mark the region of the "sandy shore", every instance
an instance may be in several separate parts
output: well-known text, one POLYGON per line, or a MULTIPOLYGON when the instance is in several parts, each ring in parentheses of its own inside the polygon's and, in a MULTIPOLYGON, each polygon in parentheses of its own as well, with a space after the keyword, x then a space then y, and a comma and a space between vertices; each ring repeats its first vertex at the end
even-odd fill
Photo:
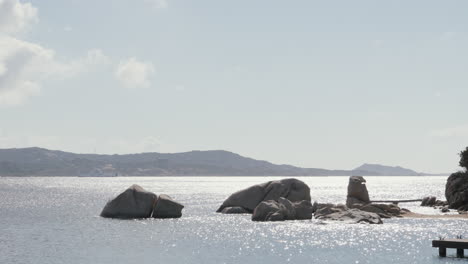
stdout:
POLYGON ((409 212, 402 214, 403 219, 404 218, 412 218, 425 219, 423 218, 432 219, 468 219, 468 214, 445 214, 437 215, 421 214, 412 212, 409 212))

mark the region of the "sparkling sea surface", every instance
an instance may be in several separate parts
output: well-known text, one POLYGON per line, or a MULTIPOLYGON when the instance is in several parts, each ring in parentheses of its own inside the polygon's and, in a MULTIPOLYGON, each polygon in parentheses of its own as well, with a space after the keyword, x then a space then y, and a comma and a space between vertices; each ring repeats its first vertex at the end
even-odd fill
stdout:
MULTIPOLYGON (((441 236, 454 239, 458 234, 468 238, 468 220, 440 219, 384 219, 384 225, 350 224, 312 220, 258 223, 250 221, 250 215, 223 215, 214 212, 231 193, 249 186, 283 177, 115 177, 101 178, 79 177, 34 177, 16 178, 0 177, 0 263, 48 263, 271 263, 466 263, 467 259, 455 259, 455 250, 448 249, 448 258, 439 258, 437 249, 431 248, 431 241, 441 236), (137 184, 157 194, 165 193, 185 205, 181 219, 112 220, 99 217, 100 212, 107 201, 131 185, 137 184)), ((366 177, 369 193, 372 200, 397 199, 412 199, 430 195, 443 199, 446 177, 366 177)), ((348 177, 296 177, 310 185, 312 201, 339 203, 345 203, 348 177)), ((439 210, 419 207, 419 203, 410 203, 401 205, 415 212, 436 214, 439 210)))

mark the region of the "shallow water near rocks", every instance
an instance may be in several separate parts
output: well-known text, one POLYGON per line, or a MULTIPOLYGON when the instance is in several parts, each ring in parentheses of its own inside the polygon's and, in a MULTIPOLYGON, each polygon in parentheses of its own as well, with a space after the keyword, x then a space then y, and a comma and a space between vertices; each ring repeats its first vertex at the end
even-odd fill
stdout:
MULTIPOLYGON (((468 221, 461 219, 384 219, 384 225, 347 224, 314 220, 266 223, 251 222, 250 215, 225 215, 214 213, 220 204, 233 192, 252 185, 281 177, 113 177, 109 178, 67 177, 33 177, 29 178, 0 178, 0 263, 288 263, 465 263, 466 259, 456 259, 454 250, 448 250, 448 258, 439 258, 437 249, 431 248, 431 240, 444 236, 449 238, 461 235, 468 238, 468 221), (171 219, 113 220, 99 217, 100 212, 107 201, 134 183, 158 194, 165 193, 185 205, 182 219, 171 219)), ((365 177, 371 200, 398 199, 412 199, 430 195, 443 199, 446 177, 380 177, 365 177)), ((297 177, 310 185, 312 199, 321 202, 345 203, 348 177, 297 177)), ((419 207, 419 203, 408 203, 401 206, 416 212, 436 214, 438 210, 419 207)))

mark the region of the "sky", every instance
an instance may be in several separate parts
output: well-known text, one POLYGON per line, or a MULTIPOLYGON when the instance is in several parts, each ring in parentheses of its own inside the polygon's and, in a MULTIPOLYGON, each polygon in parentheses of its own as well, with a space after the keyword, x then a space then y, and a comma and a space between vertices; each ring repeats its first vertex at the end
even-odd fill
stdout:
POLYGON ((40 147, 83 153, 180 152, 194 150, 226 150, 275 163, 317 168, 352 169, 364 163, 377 163, 436 173, 458 171, 458 153, 468 145, 468 1, 460 0, 381 1, 243 0, 230 1, 208 0, 124 0, 102 1, 74 0, 0 0, 0 148, 40 147))

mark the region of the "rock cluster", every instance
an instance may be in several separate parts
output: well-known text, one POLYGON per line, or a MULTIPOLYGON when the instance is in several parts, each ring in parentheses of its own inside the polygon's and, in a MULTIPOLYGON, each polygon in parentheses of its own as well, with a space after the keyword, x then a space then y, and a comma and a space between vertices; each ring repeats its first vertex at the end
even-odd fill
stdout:
POLYGON ((433 207, 437 206, 438 207, 447 205, 449 204, 445 201, 437 200, 438 199, 434 196, 427 196, 429 197, 424 197, 422 201, 420 206, 427 207, 433 207))
POLYGON ((178 218, 182 216, 182 210, 184 206, 176 202, 170 197, 162 193, 159 197, 155 194, 147 191, 138 185, 132 185, 126 190, 107 203, 101 213, 101 216, 107 218, 131 219, 138 218, 147 218, 151 217, 158 218, 178 218))
POLYGON ((253 213, 254 209, 263 201, 278 201, 281 196, 291 202, 311 201, 310 192, 310 188, 303 182, 293 178, 275 181, 272 181, 252 186, 234 193, 226 199, 216 212, 219 212, 228 214, 235 213, 253 213))
POLYGON ((313 208, 311 202, 305 200, 298 202, 292 202, 285 198, 281 197, 276 201, 273 200, 263 201, 254 209, 252 216, 252 221, 273 221, 296 220, 303 220, 312 218, 313 208))
POLYGON ((310 195, 310 188, 302 181, 295 179, 287 179, 276 181, 272 181, 261 184, 255 185, 235 193, 228 197, 219 208, 217 212, 228 214, 241 214, 252 213, 252 221, 273 221, 296 220, 312 219, 313 215, 316 219, 326 220, 343 221, 351 223, 359 223, 382 224, 382 218, 398 217, 407 210, 392 204, 377 204, 371 203, 365 183, 365 179, 361 176, 351 176, 349 180, 348 191, 346 205, 340 204, 323 204, 315 202, 312 206, 310 195))
POLYGON ((440 209, 441 212, 447 212, 451 211, 449 209, 448 202, 439 200, 434 196, 429 196, 423 198, 421 203, 420 206, 427 207, 432 207, 435 209, 440 209))
POLYGON ((385 204, 371 203, 366 185, 366 180, 361 176, 351 176, 349 180, 347 197, 346 204, 347 208, 354 208, 359 210, 376 214, 383 218, 397 217, 408 210, 402 209, 396 205, 392 204, 385 204))
POLYGON ((445 194, 448 203, 449 204, 449 208, 454 209, 461 211, 468 211, 468 172, 458 172, 451 175, 448 177, 446 185, 445 194))

